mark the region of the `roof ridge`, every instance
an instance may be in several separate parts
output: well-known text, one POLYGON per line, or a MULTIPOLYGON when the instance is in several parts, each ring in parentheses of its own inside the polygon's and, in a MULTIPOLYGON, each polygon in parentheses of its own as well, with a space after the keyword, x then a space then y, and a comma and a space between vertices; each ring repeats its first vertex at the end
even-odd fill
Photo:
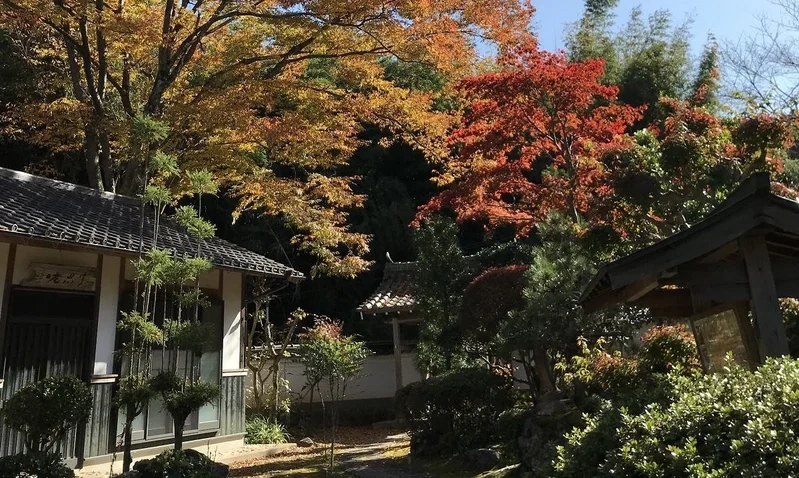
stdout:
POLYGON ((116 200, 140 204, 140 201, 135 197, 104 191, 100 191, 96 189, 78 184, 37 175, 4 167, 0 167, 0 176, 18 180, 33 181, 64 189, 69 189, 82 194, 98 197, 109 200, 116 200))

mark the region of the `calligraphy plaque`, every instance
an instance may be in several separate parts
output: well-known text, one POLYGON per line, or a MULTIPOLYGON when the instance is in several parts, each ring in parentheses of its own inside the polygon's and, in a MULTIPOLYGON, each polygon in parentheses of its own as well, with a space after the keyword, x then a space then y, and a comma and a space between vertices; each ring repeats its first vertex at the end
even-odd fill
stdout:
POLYGON ((21 286, 83 291, 95 291, 96 283, 96 272, 95 268, 75 266, 59 265, 34 262, 30 264, 27 277, 21 281, 21 286))

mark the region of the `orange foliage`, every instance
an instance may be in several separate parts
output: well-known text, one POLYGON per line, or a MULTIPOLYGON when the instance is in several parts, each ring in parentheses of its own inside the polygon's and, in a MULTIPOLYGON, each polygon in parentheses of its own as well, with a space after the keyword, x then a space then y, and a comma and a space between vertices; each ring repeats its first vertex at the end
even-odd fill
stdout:
POLYGON ((460 89, 470 101, 463 123, 449 138, 458 155, 448 163, 438 178, 441 183, 456 183, 421 209, 420 218, 444 208, 453 210, 461 221, 474 220, 486 222, 489 231, 502 223, 515 226, 519 235, 527 235, 536 223, 554 211, 577 214, 594 221, 604 220, 594 207, 612 192, 605 179, 606 172, 599 158, 600 147, 617 142, 627 127, 639 117, 641 110, 616 103, 617 88, 600 84, 599 80, 603 73, 603 62, 599 60, 569 63, 564 54, 540 51, 535 43, 530 42, 510 50, 498 60, 502 71, 465 79, 460 84, 460 89))

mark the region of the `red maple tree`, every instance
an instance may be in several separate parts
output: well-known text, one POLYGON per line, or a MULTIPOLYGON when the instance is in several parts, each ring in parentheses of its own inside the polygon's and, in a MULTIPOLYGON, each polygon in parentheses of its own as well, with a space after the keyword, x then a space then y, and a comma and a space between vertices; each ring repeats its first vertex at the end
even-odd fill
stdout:
POLYGON ((444 209, 453 210, 459 221, 482 221, 490 231, 500 225, 512 224, 519 235, 527 235, 535 224, 554 211, 577 215, 589 220, 600 221, 597 205, 613 193, 605 180, 605 171, 599 158, 601 146, 613 143, 640 116, 640 109, 616 103, 618 88, 599 83, 605 63, 599 60, 570 63, 562 52, 552 53, 539 50, 538 45, 532 42, 510 50, 498 59, 501 71, 464 79, 459 86, 470 102, 460 127, 451 134, 450 143, 457 154, 445 167, 439 179, 453 185, 420 209, 419 218, 444 209))

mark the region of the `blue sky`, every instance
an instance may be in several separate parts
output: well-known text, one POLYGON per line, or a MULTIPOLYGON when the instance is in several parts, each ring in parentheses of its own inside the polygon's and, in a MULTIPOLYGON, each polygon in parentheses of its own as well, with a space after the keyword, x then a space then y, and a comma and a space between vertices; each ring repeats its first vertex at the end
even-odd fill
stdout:
MULTIPOLYGON (((674 20, 679 23, 690 16, 693 20, 693 51, 698 56, 709 33, 713 33, 721 42, 726 39, 734 40, 758 26, 757 14, 766 14, 774 19, 779 17, 780 9, 767 0, 621 0, 619 7, 615 10, 618 23, 625 23, 632 9, 640 5, 646 14, 662 8, 670 11, 674 20)), ((550 50, 564 47, 564 29, 567 24, 581 18, 584 0, 532 0, 536 10, 535 26, 542 47, 550 50)))

